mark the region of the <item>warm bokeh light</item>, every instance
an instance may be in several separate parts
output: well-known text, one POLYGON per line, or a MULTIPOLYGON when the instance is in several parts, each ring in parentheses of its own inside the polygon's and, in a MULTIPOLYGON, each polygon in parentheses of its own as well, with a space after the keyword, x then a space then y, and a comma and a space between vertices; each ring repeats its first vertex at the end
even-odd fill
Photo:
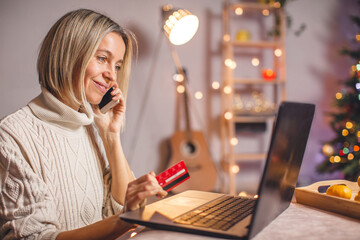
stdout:
POLYGON ((233 165, 231 168, 232 173, 236 174, 237 173, 240 171, 240 167, 237 165, 233 165))
POLYGON ((336 99, 340 100, 342 97, 343 96, 342 93, 338 92, 336 94, 336 99))
POLYGON ((349 153, 348 156, 348 160, 353 160, 354 159, 354 155, 351 153, 349 153))
POLYGON ((216 90, 220 88, 220 83, 216 81, 215 81, 213 82, 212 83, 212 88, 216 90))
POLYGON ((275 2, 273 6, 276 8, 280 8, 281 6, 280 2, 275 2))
POLYGON ((230 35, 229 34, 226 34, 223 36, 223 40, 227 42, 230 41, 230 35))
POLYGON ((235 9, 235 14, 238 15, 242 15, 244 11, 243 10, 243 9, 239 7, 235 9))
POLYGON ((360 147, 356 145, 353 147, 354 152, 356 152, 360 150, 360 147))
POLYGON ((338 163, 342 160, 341 159, 339 156, 335 156, 334 158, 334 162, 337 163, 338 163))
POLYGON ((225 60, 224 64, 228 67, 232 69, 235 69, 236 67, 236 62, 233 60, 229 58, 225 60))
POLYGON ((238 196, 245 197, 247 196, 247 192, 243 191, 239 193, 238 196))
POLYGON ((342 135, 345 136, 346 136, 350 133, 349 132, 347 129, 343 129, 342 131, 342 135))
POLYGON ((201 99, 203 98, 203 93, 200 91, 195 92, 195 95, 194 95, 196 99, 200 100, 201 99))
POLYGON ((280 49, 275 49, 274 51, 274 55, 278 57, 280 57, 282 54, 282 50, 280 49))
POLYGON ((223 88, 223 92, 226 94, 230 94, 232 91, 232 87, 230 86, 226 86, 223 88))
POLYGON ((275 72, 271 69, 266 69, 262 70, 262 75, 264 80, 269 81, 270 81, 274 80, 276 76, 275 72))
POLYGON ((265 16, 269 16, 270 13, 268 9, 264 9, 262 12, 263 15, 265 16))
POLYGON ((323 153, 327 156, 329 156, 333 155, 334 151, 333 147, 329 144, 325 144, 322 149, 323 153))
POLYGON ((230 143, 231 145, 236 146, 238 143, 238 139, 234 137, 230 139, 230 143))
POLYGON ((346 127, 347 129, 351 129, 353 127, 353 123, 349 122, 346 122, 346 127))
POLYGON ((178 85, 177 88, 177 92, 181 94, 185 92, 185 87, 182 85, 178 85))
POLYGON ((184 80, 184 76, 181 74, 174 74, 173 77, 174 80, 178 82, 182 82, 184 80))
POLYGON ((253 66, 256 66, 254 67, 259 66, 260 62, 260 60, 259 59, 254 57, 253 59, 252 57, 252 61, 251 61, 253 66))
POLYGON ((225 112, 224 117, 227 121, 228 120, 232 119, 233 115, 231 112, 225 112))

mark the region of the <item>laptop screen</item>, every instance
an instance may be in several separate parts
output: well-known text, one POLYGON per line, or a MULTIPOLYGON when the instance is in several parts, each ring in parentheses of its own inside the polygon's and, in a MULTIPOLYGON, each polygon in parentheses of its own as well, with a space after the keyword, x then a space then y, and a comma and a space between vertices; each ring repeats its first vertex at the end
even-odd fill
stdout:
POLYGON ((308 137, 316 105, 303 103, 283 102, 280 106, 273 129, 271 143, 269 149, 268 158, 264 167, 264 173, 261 180, 258 191, 259 198, 258 198, 250 229, 249 238, 253 237, 288 207, 291 201, 297 181, 298 175, 305 150, 308 137))

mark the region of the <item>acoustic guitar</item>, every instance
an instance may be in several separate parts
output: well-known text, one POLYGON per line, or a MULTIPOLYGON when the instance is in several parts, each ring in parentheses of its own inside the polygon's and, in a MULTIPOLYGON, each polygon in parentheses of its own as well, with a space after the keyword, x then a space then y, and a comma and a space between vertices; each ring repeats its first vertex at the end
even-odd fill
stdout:
POLYGON ((184 79, 180 84, 184 86, 185 91, 181 94, 184 101, 185 119, 185 130, 179 130, 175 131, 170 140, 171 153, 171 158, 168 166, 172 166, 182 160, 184 161, 189 173, 190 178, 173 189, 172 192, 177 193, 187 190, 194 190, 211 191, 213 190, 217 180, 217 170, 211 158, 204 136, 201 131, 195 131, 191 129, 190 120, 188 101, 188 95, 186 87, 187 79, 185 70, 183 70, 184 79))

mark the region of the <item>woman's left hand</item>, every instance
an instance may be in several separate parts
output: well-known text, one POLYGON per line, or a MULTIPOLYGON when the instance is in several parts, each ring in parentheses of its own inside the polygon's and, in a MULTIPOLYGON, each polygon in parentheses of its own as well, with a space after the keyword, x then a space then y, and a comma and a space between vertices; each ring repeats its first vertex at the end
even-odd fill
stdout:
POLYGON ((94 121, 100 132, 105 133, 107 132, 112 133, 119 133, 122 125, 125 112, 126 111, 125 100, 120 89, 118 87, 116 82, 113 86, 114 90, 110 94, 114 97, 111 99, 115 100, 119 100, 119 103, 114 107, 104 114, 100 112, 98 105, 93 105, 93 110, 95 114, 95 117, 94 121))

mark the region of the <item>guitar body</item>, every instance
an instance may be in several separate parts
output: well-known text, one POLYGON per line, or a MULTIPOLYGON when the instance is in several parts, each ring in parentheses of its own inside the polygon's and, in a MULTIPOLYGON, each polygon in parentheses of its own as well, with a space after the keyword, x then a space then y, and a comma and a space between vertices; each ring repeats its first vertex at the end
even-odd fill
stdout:
POLYGON ((190 190, 213 191, 216 183, 217 177, 217 171, 213 162, 210 156, 209 151, 207 147, 206 141, 201 131, 191 131, 191 136, 190 140, 187 136, 189 133, 185 131, 176 131, 170 139, 172 152, 170 161, 168 166, 172 166, 182 160, 184 161, 189 173, 190 177, 189 179, 176 187, 171 192, 177 193, 182 192, 186 190, 190 190))

